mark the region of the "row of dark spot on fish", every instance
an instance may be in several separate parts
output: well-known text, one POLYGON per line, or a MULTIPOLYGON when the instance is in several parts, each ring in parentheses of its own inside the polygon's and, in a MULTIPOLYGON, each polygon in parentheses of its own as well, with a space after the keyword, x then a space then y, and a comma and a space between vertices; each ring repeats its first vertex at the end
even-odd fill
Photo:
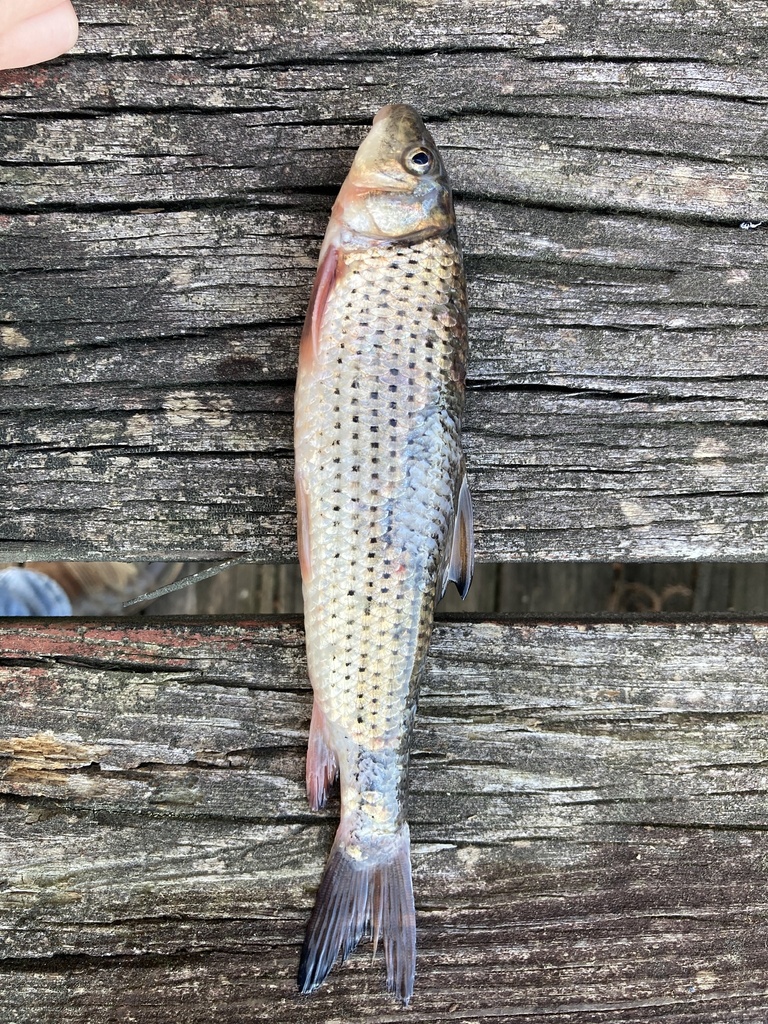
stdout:
MULTIPOLYGON (((393 336, 407 336, 410 358, 408 369, 416 370, 416 344, 420 337, 414 332, 406 332, 404 320, 398 316, 393 325, 394 330, 373 327, 373 347, 382 350, 383 346, 379 340, 386 336, 391 355, 393 336)), ((392 415, 387 422, 393 430, 389 435, 389 457, 394 460, 398 458, 398 415, 392 415)), ((394 381, 386 386, 390 399, 388 405, 390 412, 398 412, 398 383, 394 381)), ((359 297, 367 308, 363 314, 369 314, 373 298, 367 290, 351 287, 350 294, 359 297)), ((333 493, 337 500, 341 498, 343 477, 340 466, 341 456, 334 456, 333 463, 338 467, 335 476, 337 486, 333 493)), ((382 538, 376 535, 376 522, 373 518, 368 524, 371 535, 370 543, 373 548, 382 541, 387 544, 386 535, 382 538)), ((352 658, 349 648, 344 654, 345 680, 351 681, 352 658)), ((379 459, 380 440, 372 437, 369 447, 378 454, 371 456, 372 465, 378 465, 379 459)), ((336 364, 342 365, 347 357, 347 346, 342 340, 336 364)), ((374 694, 378 693, 381 673, 375 668, 371 674, 376 681, 370 686, 374 694)), ((380 575, 383 581, 391 580, 391 560, 384 559, 385 571, 380 575)), ((375 572, 373 565, 366 571, 369 576, 366 587, 372 590, 375 584, 375 572)), ((368 392, 368 398, 372 404, 380 400, 379 388, 368 392)), ((370 616, 373 594, 367 594, 364 617, 370 616)), ((430 369, 423 374, 423 382, 429 387, 434 378, 430 369)), ((353 461, 348 468, 353 475, 360 473, 360 462, 353 461)), ((427 350, 433 350, 435 342, 430 337, 421 342, 427 350)), ((390 366, 388 373, 392 378, 401 377, 400 369, 390 366)), ((356 317, 356 325, 364 327, 373 326, 370 321, 356 317)), ((374 435, 379 433, 379 423, 369 424, 369 432, 374 435)), ((362 359, 363 353, 359 346, 352 354, 352 358, 362 359)), ((390 586, 386 583, 380 587, 380 594, 390 594, 390 586)), ((333 424, 337 434, 341 435, 342 425, 340 419, 333 424)), ((350 385, 353 389, 361 389, 361 381, 355 378, 350 385)), ((415 405, 415 395, 411 393, 406 396, 408 405, 415 405)), ((369 411, 371 418, 379 416, 379 411, 374 405, 369 411)), ((354 430, 349 437, 353 441, 359 441, 359 432, 354 430)), ((347 313, 343 318, 344 325, 350 324, 353 318, 347 313)), ((333 505, 333 512, 338 515, 342 510, 340 503, 333 505)), ((434 361, 431 352, 424 361, 432 366, 434 361)), ((364 692, 358 692, 358 701, 363 702, 366 698, 364 692)), ((351 405, 359 405, 359 397, 352 396, 351 405)), ((360 496, 349 495, 348 500, 360 502, 360 496)), ((411 388, 416 384, 416 379, 408 378, 407 383, 411 388)), ((420 282, 427 290, 430 286, 430 282, 426 279, 420 282)), ((359 424, 361 418, 356 413, 353 417, 353 423, 359 424)), ((352 633, 346 633, 346 641, 351 644, 353 637, 352 633)), ((340 446, 340 436, 331 443, 333 447, 340 446)), ((359 666, 358 672, 361 677, 366 671, 365 666, 359 666)), ((374 486, 369 493, 373 496, 378 496, 378 490, 374 486)), ((377 558, 375 550, 368 555, 372 562, 377 558)), ((379 474, 377 470, 371 474, 371 479, 378 480, 379 474)), ((346 596, 354 598, 356 591, 351 588, 346 596)), ((394 590, 395 600, 401 600, 402 594, 394 590)), ((338 404, 333 407, 334 413, 339 414, 341 408, 338 404)), ((439 318, 434 312, 430 318, 437 323, 439 318)), ((341 522, 337 518, 334 522, 334 528, 338 528, 341 522)), ((416 275, 409 271, 406 276, 411 280, 416 275)), ((373 696, 372 703, 377 705, 379 697, 373 696)), ((417 261, 409 257, 409 264, 416 265, 417 261)), ((338 388, 333 391, 337 399, 340 393, 338 388)), ((405 412, 406 420, 410 419, 410 410, 405 412)), ((424 306, 418 306, 418 312, 424 312, 424 306)), ((359 528, 353 528, 354 535, 359 534, 359 528)), ((402 286, 402 290, 410 290, 407 284, 402 286)), ((391 263, 392 268, 397 269, 397 263, 391 263)), ((362 724, 363 719, 360 715, 357 720, 362 724)), ((330 618, 337 618, 336 613, 332 613, 330 618)), ((348 332, 342 327, 342 335, 348 332)), ((353 558, 351 564, 356 565, 353 558)))

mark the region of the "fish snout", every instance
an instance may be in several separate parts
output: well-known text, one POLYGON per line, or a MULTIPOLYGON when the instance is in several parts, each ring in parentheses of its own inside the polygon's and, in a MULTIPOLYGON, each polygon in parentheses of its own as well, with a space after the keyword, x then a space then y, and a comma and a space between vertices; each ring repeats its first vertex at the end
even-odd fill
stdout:
POLYGON ((399 145, 415 144, 427 139, 428 135, 422 118, 418 111, 411 105, 403 103, 394 103, 383 106, 376 114, 373 120, 373 127, 382 126, 378 129, 399 145))
POLYGON ((396 103, 392 103, 381 107, 374 116, 373 123, 374 126, 388 118, 398 116, 407 116, 421 121, 420 116, 414 108, 408 104, 396 103))

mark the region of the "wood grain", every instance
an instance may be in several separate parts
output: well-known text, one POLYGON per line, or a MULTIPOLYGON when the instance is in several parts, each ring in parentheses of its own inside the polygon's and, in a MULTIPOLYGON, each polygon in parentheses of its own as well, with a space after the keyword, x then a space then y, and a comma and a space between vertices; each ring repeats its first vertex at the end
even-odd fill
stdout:
MULTIPOLYGON (((740 226, 768 219, 766 8, 759 0, 540 2, 257 2, 80 0, 81 38, 73 55, 40 67, 0 74, 0 448, 0 556, 4 558, 208 559, 246 552, 257 562, 294 558, 290 402, 299 330, 331 201, 375 108, 396 98, 416 103, 435 132, 455 183, 472 307, 472 361, 466 435, 481 558, 487 560, 766 559, 767 232, 740 226)), ((414 738, 411 807, 420 948, 413 1020, 645 1024, 765 1024, 767 620, 686 618, 565 620, 440 619, 414 738)), ((0 621, 0 1018, 10 1024, 240 1024, 242 1020, 385 1021, 401 1019, 364 947, 309 1001, 294 993, 299 946, 337 814, 309 813, 301 784, 310 705, 299 618, 0 621)), ((718 565, 699 570, 698 608, 725 585, 718 565)), ((758 564, 733 601, 743 608, 765 576, 758 564)))
POLYGON ((461 2, 402 5, 244 4, 143 3, 82 3, 82 35, 75 54, 45 66, 0 74, 0 105, 7 142, 0 177, 1 426, 3 471, 0 551, 6 560, 72 558, 207 559, 246 552, 258 562, 295 558, 290 416, 297 338, 332 197, 377 106, 396 97, 417 102, 444 150, 457 191, 470 286, 472 359, 465 442, 476 503, 479 557, 486 560, 764 559, 768 537, 766 514, 766 232, 739 226, 767 218, 765 9, 757 0, 710 5, 667 2, 571 5, 481 3, 468 18, 461 2))
MULTIPOLYGON (((765 1008, 766 748, 768 620, 682 621, 673 617, 630 624, 600 618, 581 623, 442 620, 438 623, 414 741, 411 809, 419 939, 417 992, 410 1014, 417 1020, 550 1019, 581 1024, 604 1018, 623 1022, 760 1021, 765 1008)), ((401 1013, 383 991, 382 972, 361 950, 315 997, 300 1001, 293 988, 302 932, 338 811, 312 815, 302 794, 303 752, 311 709, 298 619, 160 621, 7 623, 0 628, 0 788, 5 809, 0 824, 0 975, 4 1020, 68 1022, 258 1020, 390 1020, 401 1013)))

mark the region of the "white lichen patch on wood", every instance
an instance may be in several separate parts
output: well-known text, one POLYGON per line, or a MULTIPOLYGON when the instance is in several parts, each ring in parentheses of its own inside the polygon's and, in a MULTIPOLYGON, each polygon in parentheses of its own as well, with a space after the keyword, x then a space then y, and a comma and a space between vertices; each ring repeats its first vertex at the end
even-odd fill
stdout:
POLYGON ((729 464, 726 458, 732 453, 729 444, 719 438, 705 437, 697 445, 693 454, 700 468, 700 472, 713 479, 719 479, 725 477, 729 470, 729 464))
POLYGON ((534 33, 540 38, 549 42, 560 39, 568 32, 567 26, 560 21, 553 13, 541 22, 534 26, 534 33))
POLYGON ((748 284, 751 279, 749 271, 743 268, 733 268, 728 272, 725 280, 728 285, 736 286, 748 284))
POLYGON ((639 502, 625 499, 619 502, 621 511, 628 523, 635 527, 650 527, 655 521, 654 512, 639 502))
POLYGON ((5 348, 12 350, 26 349, 31 346, 31 341, 20 332, 17 328, 9 326, 2 326, 0 329, 0 343, 5 348))
POLYGON ((183 427, 203 423, 210 427, 225 427, 231 424, 231 412, 234 405, 233 401, 220 397, 215 408, 206 405, 200 400, 195 392, 185 391, 169 392, 164 401, 163 409, 168 422, 174 427, 183 427))

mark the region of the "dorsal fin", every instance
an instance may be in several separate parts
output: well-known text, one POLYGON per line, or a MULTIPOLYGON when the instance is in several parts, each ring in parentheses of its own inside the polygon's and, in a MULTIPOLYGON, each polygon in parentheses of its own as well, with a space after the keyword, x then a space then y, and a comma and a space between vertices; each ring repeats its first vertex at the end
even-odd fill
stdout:
POLYGON ((328 299, 336 278, 339 259, 339 248, 331 243, 322 253, 313 287, 302 333, 300 348, 300 362, 310 365, 315 361, 319 348, 320 332, 328 299))
POLYGON ((474 569, 474 541, 472 501, 465 468, 457 499, 453 534, 443 581, 443 595, 449 582, 454 581, 463 600, 466 596, 470 587, 474 569))

